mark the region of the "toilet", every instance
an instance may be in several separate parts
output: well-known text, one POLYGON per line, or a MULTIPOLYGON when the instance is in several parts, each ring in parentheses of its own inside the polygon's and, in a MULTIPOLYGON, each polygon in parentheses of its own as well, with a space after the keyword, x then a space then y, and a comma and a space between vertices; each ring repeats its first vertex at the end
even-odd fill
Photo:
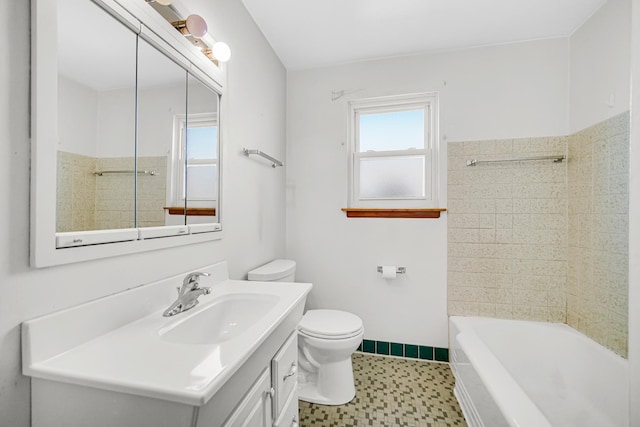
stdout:
MULTIPOLYGON (((362 341, 364 333, 362 320, 354 314, 339 310, 317 309, 307 311, 298 325, 298 396, 300 400, 325 405, 342 405, 352 400, 355 396, 355 390, 351 357, 362 341)), ((258 281, 295 282, 295 261, 282 259, 278 259, 248 272, 248 279, 258 281)))

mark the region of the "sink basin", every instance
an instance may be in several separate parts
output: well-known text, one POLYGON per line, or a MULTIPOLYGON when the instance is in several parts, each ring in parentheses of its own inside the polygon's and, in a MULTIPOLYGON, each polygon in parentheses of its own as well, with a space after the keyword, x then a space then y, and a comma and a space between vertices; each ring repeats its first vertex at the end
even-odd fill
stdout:
POLYGON ((34 384, 62 383, 195 406, 204 406, 234 375, 244 375, 242 367, 251 358, 260 357, 271 358, 281 343, 295 328, 302 316, 305 300, 312 284, 229 280, 226 261, 197 269, 212 274, 201 282, 203 286, 211 287, 212 293, 200 297, 200 303, 191 310, 166 318, 161 314, 175 298, 175 285, 185 279, 183 274, 166 278, 97 300, 24 322, 22 326, 23 368, 25 375, 45 380, 34 384))
POLYGON ((186 316, 178 322, 160 330, 159 333, 163 340, 184 344, 202 344, 209 345, 223 342, 238 336, 261 320, 278 302, 278 297, 274 295, 262 294, 229 294, 217 298, 206 306, 191 315, 188 311, 177 316, 186 316))

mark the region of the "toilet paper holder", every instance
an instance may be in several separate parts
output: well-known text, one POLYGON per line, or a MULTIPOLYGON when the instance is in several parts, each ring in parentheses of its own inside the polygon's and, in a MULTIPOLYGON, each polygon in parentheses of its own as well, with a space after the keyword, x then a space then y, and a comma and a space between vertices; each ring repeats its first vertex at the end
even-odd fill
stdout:
MULTIPOLYGON (((396 274, 405 274, 406 272, 406 267, 396 267, 396 274)), ((381 266, 377 266, 377 271, 378 273, 382 273, 383 271, 383 267, 381 266)))

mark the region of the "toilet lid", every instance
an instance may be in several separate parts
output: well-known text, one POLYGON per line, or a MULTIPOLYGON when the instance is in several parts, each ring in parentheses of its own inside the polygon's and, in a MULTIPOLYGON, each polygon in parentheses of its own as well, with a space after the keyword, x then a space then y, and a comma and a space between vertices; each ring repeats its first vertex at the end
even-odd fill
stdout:
POLYGON ((274 281, 285 277, 293 273, 296 267, 296 261, 285 259, 277 259, 248 272, 248 279, 252 281, 274 281))
POLYGON ((320 309, 318 310, 310 310, 306 312, 299 324, 299 328, 303 333, 307 333, 314 336, 318 336, 328 338, 332 338, 348 336, 352 336, 360 332, 363 326, 362 320, 357 316, 351 313, 337 310, 320 309))

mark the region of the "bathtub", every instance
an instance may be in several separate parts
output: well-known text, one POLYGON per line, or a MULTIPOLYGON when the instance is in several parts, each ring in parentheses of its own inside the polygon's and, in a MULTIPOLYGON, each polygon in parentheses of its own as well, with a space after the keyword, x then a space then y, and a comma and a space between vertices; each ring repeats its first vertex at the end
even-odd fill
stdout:
POLYGON ((449 320, 450 358, 455 380, 454 392, 470 427, 549 427, 583 427, 628 426, 628 362, 565 324, 508 320, 489 318, 451 316, 449 320))

